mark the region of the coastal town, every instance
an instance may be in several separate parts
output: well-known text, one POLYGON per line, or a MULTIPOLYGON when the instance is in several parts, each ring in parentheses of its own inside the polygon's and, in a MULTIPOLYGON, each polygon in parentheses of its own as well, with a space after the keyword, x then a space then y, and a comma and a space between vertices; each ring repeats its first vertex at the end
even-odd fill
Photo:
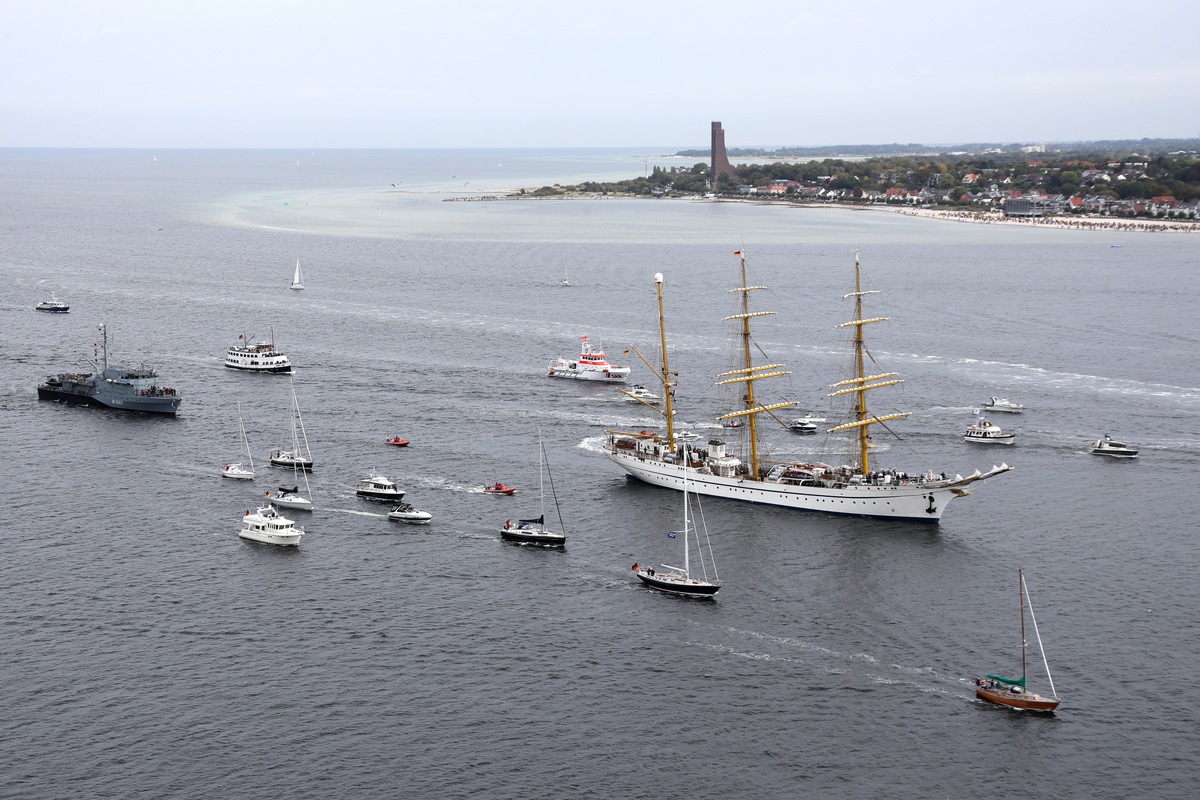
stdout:
MULTIPOLYGON (((700 199, 882 210, 963 222, 1147 231, 1200 231, 1200 140, 1169 150, 1120 148, 1110 143, 1048 152, 1045 144, 1018 146, 1007 152, 996 148, 977 153, 853 156, 817 159, 797 152, 730 151, 730 158, 757 160, 713 167, 711 160, 689 166, 655 167, 642 177, 614 183, 588 182, 573 186, 550 186, 520 190, 506 197, 558 198, 608 196, 700 199)), ((681 151, 679 157, 698 155, 696 151, 681 151)))

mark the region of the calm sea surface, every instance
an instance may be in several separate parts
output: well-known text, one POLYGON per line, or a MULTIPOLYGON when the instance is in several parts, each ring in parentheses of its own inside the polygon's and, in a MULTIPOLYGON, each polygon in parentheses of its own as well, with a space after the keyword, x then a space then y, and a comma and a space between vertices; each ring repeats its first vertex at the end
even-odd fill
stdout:
MULTIPOLYGON (((673 200, 465 201, 497 190, 641 175, 650 166, 691 162, 638 151, 36 151, 0 150, 0 428, 4 555, 0 560, 0 797, 93 797, 631 797, 1193 798, 1199 782, 1196 483, 1200 478, 1200 236, 978 226, 880 213, 673 200), (681 525, 680 495, 628 481, 599 451, 605 427, 650 428, 656 420, 608 388, 545 379, 545 366, 588 334, 646 384, 652 374, 623 349, 651 349, 657 336, 653 274, 664 273, 672 368, 680 371, 680 418, 713 434, 723 408, 713 381, 724 365, 738 248, 747 250, 758 307, 779 311, 756 328, 764 350, 791 370, 776 392, 817 411, 845 362, 835 325, 848 319, 855 248, 873 294, 872 355, 907 383, 874 399, 879 411, 912 410, 874 452, 880 467, 965 474, 1004 460, 1017 468, 954 502, 938 527, 841 518, 710 500, 703 507, 724 586, 716 602, 685 601, 642 589, 628 569, 636 560, 678 561, 664 532, 681 525), (315 458, 313 515, 295 514, 308 532, 298 550, 256 545, 237 538, 241 515, 291 474, 262 465, 270 448, 288 442, 289 379, 229 372, 221 356, 240 334, 273 339, 297 364, 294 384, 315 458), (177 419, 151 418, 38 402, 35 386, 50 373, 83 366, 106 322, 114 361, 152 364, 185 398, 177 419), (1024 567, 1062 710, 1046 718, 977 703, 969 681, 981 672, 1019 673, 1017 567, 1024 567), (537 432, 541 431, 569 539, 561 553, 505 544, 496 535, 505 518, 537 515, 537 432), (393 476, 435 521, 425 528, 396 525, 352 490, 372 468, 393 476), (1012 449, 963 443, 973 408, 993 394, 1026 404, 1028 413, 994 420, 1019 432, 1012 449), (253 484, 220 480, 219 465, 237 459, 239 400, 259 472, 253 484), (1142 447, 1139 460, 1118 463, 1087 455, 1086 442, 1107 432, 1142 447), (73 307, 65 317, 33 312, 49 287, 73 307), (521 487, 514 497, 485 496, 480 487, 497 479, 521 487), (306 292, 287 290, 296 258, 305 266, 306 292), (407 450, 382 444, 397 433, 413 441, 407 450)), ((821 457, 822 437, 767 433, 774 457, 821 457)), ((1049 690, 1040 660, 1029 668, 1034 689, 1049 690)))

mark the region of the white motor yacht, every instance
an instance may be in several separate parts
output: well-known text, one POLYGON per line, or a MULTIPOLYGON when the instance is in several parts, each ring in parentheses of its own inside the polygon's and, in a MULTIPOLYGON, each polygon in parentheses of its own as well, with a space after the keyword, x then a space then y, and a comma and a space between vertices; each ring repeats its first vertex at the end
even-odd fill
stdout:
POLYGON ((239 537, 263 543, 285 546, 297 546, 304 533, 303 529, 296 527, 293 521, 279 515, 273 506, 268 504, 252 512, 247 511, 243 518, 242 528, 239 537))

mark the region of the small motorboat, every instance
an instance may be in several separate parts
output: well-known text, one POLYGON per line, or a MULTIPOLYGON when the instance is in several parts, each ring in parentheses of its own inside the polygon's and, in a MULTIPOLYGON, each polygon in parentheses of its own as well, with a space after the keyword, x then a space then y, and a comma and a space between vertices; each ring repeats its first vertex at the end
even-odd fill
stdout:
POLYGON ((279 515, 273 506, 269 504, 259 508, 253 513, 247 511, 243 518, 243 524, 238 536, 257 542, 285 546, 297 546, 304 533, 303 529, 296 527, 293 521, 279 515))
POLYGON ((999 426, 981 418, 976 422, 969 426, 964 435, 964 440, 970 442, 1011 445, 1015 442, 1016 433, 1012 432, 1004 432, 999 426))
POLYGON ((409 440, 406 440, 398 436, 393 437, 393 438, 386 440, 386 444, 395 446, 404 447, 408 446, 410 444, 409 440))
POLYGON ((799 434, 806 435, 816 434, 818 430, 816 423, 811 419, 807 417, 802 417, 794 420, 788 425, 789 429, 794 432, 799 434))
POLYGON ((485 493, 500 495, 512 495, 516 492, 516 487, 510 487, 500 482, 497 482, 484 488, 485 493))
POLYGON ((642 402, 650 404, 658 404, 661 399, 658 395, 651 392, 643 385, 635 385, 628 390, 620 389, 626 400, 632 402, 642 402))
POLYGON ((430 522, 432 518, 432 514, 426 511, 419 510, 407 503, 400 503, 387 514, 389 520, 399 521, 411 524, 426 524, 430 522))
POLYGON ((376 500, 400 502, 405 494, 405 490, 398 488, 393 480, 385 476, 373 474, 368 477, 359 481, 356 487, 356 494, 361 497, 376 500))
POLYGON ((993 397, 987 402, 980 407, 985 411, 992 411, 1010 413, 1022 413, 1025 409, 1024 405, 1012 402, 1006 399, 993 397))
POLYGON ((1124 443, 1113 440, 1107 433, 1102 438, 1090 444, 1089 448, 1089 452, 1093 454, 1107 456, 1117 458, 1137 458, 1139 450, 1124 443))

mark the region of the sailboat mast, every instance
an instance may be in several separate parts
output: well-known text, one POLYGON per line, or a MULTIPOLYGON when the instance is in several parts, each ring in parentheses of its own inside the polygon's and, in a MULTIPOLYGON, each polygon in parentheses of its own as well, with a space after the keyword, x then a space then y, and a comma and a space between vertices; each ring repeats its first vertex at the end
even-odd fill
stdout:
POLYGON ((684 573, 686 578, 690 579, 690 556, 689 533, 690 522, 689 519, 689 507, 690 505, 687 488, 688 484, 688 471, 690 460, 688 446, 685 443, 684 448, 683 497, 684 513, 684 524, 683 528, 685 557, 684 562, 684 573))
MULTIPOLYGON (((861 387, 865 374, 863 324, 858 324, 855 331, 854 344, 855 377, 861 387)), ((862 424, 858 430, 862 474, 866 475, 870 474, 869 461, 869 443, 868 425, 862 424)), ((855 320, 863 320, 861 278, 858 254, 855 253, 855 320)), ((861 422, 867 419, 866 391, 858 391, 857 395, 855 415, 857 421, 861 422)))
POLYGON ((1023 575, 1021 575, 1021 581, 1024 588, 1024 594, 1025 598, 1028 603, 1031 619, 1033 624, 1044 666, 1053 696, 1057 701, 1057 694, 1055 689, 1045 653, 1044 647, 1040 638, 1040 632, 1037 625, 1036 617, 1028 591, 1027 586, 1024 584, 1023 575))
POLYGON ((544 480, 543 476, 544 470, 544 447, 541 436, 540 428, 539 427, 538 436, 539 481, 540 516, 544 528, 544 480))
POLYGON ((675 445, 673 419, 673 384, 669 369, 667 348, 665 332, 665 320, 663 300, 663 291, 664 277, 662 273, 656 273, 655 278, 659 316, 662 359, 662 379, 665 397, 664 401, 667 431, 667 443, 673 455, 675 450, 675 445))
POLYGON ((1022 667, 1022 680, 1024 681, 1027 675, 1026 660, 1026 652, 1027 646, 1026 642, 1024 618, 1025 602, 1025 597, 1023 573, 1019 568, 1019 595, 1021 615, 1021 645, 1022 667))

